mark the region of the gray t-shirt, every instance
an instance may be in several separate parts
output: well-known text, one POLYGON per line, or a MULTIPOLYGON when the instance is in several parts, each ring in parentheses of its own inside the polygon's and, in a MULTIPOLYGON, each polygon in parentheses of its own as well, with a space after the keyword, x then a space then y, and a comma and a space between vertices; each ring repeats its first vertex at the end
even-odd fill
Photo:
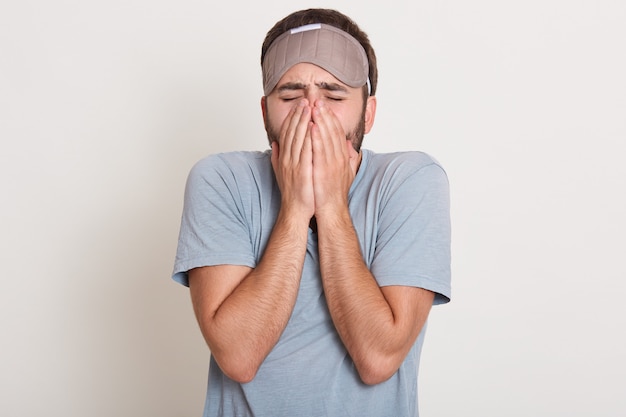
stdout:
MULTIPOLYGON (((245 384, 236 383, 223 374, 212 358, 204 417, 225 416, 355 416, 362 417, 387 416, 392 417, 417 416, 417 378, 420 354, 426 325, 398 371, 388 381, 372 386, 363 384, 334 327, 326 304, 320 276, 316 233, 309 229, 307 249, 297 302, 287 326, 277 344, 262 364, 254 380, 245 384)), ((349 192, 349 207, 364 259, 380 286, 400 285, 424 288, 436 292, 434 304, 448 303, 450 297, 450 229, 448 180, 441 166, 428 155, 418 152, 379 154, 363 149, 362 163, 349 192)), ((270 162, 271 151, 261 152, 234 152, 209 156, 196 164, 189 175, 173 277, 178 282, 188 286, 187 271, 200 266, 231 264, 255 267, 262 256, 280 207, 280 194, 270 162)))

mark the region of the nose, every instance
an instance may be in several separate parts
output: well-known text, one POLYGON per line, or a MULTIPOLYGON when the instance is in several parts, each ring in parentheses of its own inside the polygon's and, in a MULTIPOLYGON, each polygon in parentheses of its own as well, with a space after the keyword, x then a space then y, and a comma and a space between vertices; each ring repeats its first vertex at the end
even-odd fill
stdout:
POLYGON ((318 100, 323 100, 324 98, 319 88, 314 87, 312 88, 307 88, 305 91, 304 96, 308 101, 310 107, 314 107, 316 104, 318 100))

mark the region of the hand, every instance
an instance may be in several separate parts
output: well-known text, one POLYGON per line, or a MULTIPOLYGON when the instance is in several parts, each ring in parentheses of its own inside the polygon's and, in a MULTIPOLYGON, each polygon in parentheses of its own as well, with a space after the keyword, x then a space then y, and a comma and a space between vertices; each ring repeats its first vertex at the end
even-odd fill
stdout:
POLYGON ((313 216, 315 208, 312 171, 313 171, 312 160, 311 127, 311 111, 308 100, 304 99, 295 105, 285 119, 281 128, 278 142, 272 142, 272 164, 281 194, 283 208, 292 209, 306 217, 307 222, 313 216))
POLYGON ((314 123, 311 129, 313 157, 313 178, 316 213, 321 210, 331 210, 336 212, 339 207, 347 207, 349 190, 358 169, 359 155, 352 146, 351 141, 346 138, 345 132, 339 120, 329 108, 325 106, 323 100, 318 100, 313 109, 312 119, 314 123))

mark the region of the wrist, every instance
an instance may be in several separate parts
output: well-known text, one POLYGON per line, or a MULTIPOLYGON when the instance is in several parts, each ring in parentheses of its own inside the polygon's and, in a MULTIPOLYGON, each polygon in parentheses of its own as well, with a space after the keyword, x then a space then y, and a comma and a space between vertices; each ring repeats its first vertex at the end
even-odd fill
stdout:
POLYGON ((352 221, 347 204, 333 205, 329 204, 315 211, 315 215, 319 229, 336 228, 341 228, 347 225, 352 227, 352 221))
POLYGON ((313 217, 313 213, 309 210, 303 208, 299 208, 293 207, 289 205, 283 204, 278 214, 276 222, 284 223, 294 228, 307 228, 312 217, 313 217))

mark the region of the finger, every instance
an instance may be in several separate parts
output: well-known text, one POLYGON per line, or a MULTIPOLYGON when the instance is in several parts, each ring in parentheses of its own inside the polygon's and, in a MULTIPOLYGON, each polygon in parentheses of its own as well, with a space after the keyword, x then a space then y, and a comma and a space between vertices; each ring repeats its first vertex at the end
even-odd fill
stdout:
POLYGON ((312 134, 311 132, 314 125, 312 121, 309 120, 307 124, 305 133, 304 135, 300 159, 300 161, 304 163, 308 163, 308 166, 312 164, 313 151, 312 146, 313 146, 312 141, 312 134))
POLYGON ((357 152, 354 148, 352 144, 352 141, 348 139, 345 140, 346 151, 349 157, 349 160, 353 175, 356 175, 357 170, 360 163, 360 152, 357 152))
POLYGON ((311 112, 307 100, 302 100, 299 105, 302 107, 299 119, 294 128, 291 151, 291 155, 294 161, 300 161, 307 135, 310 135, 309 130, 309 125, 311 122, 311 112))
POLYGON ((325 104, 321 99, 316 104, 313 115, 313 119, 317 127, 318 127, 319 137, 314 139, 322 142, 322 144, 326 152, 330 152, 330 154, 337 155, 344 154, 343 142, 345 139, 345 134, 342 126, 338 119, 330 109, 325 104))
POLYGON ((271 146, 272 153, 271 154, 271 160, 273 165, 276 163, 279 157, 279 146, 277 141, 272 141, 271 146))
MULTIPOLYGON (((281 131, 281 138, 282 152, 285 157, 292 157, 300 152, 301 145, 301 141, 299 141, 294 144, 294 138, 296 138, 299 126, 302 122, 303 112, 308 111, 308 100, 301 100, 298 104, 293 106, 283 124, 281 131)), ((304 117, 306 118, 310 118, 310 114, 304 117)))
POLYGON ((283 155, 289 154, 289 150, 291 146, 290 142, 285 138, 289 137, 289 132, 290 126, 297 110, 297 106, 293 106, 283 121, 280 131, 279 136, 279 144, 281 148, 283 155))

